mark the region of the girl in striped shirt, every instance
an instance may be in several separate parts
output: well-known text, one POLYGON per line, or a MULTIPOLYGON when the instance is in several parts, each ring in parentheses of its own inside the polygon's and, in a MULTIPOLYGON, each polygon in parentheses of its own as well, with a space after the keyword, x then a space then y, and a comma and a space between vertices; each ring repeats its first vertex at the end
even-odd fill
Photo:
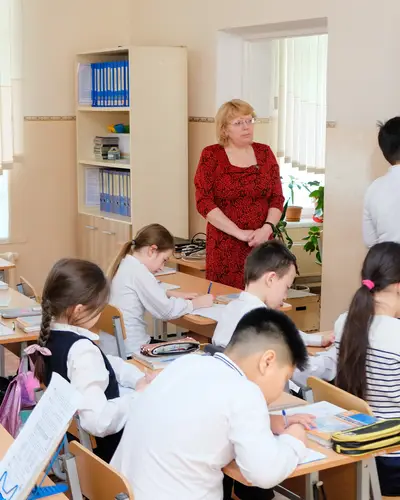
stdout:
MULTIPOLYGON (((392 242, 383 242, 371 247, 365 259, 361 275, 362 283, 353 298, 348 312, 339 317, 335 326, 336 339, 340 342, 338 348, 339 352, 337 368, 336 385, 341 388, 367 401, 377 418, 400 417, 400 321, 396 318, 400 318, 400 244, 392 242)), ((376 458, 377 466, 382 494, 386 496, 400 496, 400 452, 376 458)))

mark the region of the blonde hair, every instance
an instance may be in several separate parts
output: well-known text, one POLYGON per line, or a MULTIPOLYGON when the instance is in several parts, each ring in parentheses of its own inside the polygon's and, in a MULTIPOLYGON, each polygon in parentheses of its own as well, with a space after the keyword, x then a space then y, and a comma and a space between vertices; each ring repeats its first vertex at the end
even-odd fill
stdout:
POLYGON ((163 226, 159 224, 151 224, 139 230, 134 239, 129 241, 124 244, 113 263, 108 270, 107 274, 110 280, 112 280, 117 272, 122 260, 129 254, 133 254, 133 250, 139 250, 145 247, 155 245, 158 252, 162 252, 174 249, 174 239, 171 233, 163 226))
POLYGON ((221 146, 225 146, 228 144, 229 140, 227 132, 227 127, 230 121, 240 116, 250 115, 254 118, 257 117, 253 107, 248 103, 242 100, 238 99, 234 99, 223 104, 219 109, 215 117, 217 141, 221 146))

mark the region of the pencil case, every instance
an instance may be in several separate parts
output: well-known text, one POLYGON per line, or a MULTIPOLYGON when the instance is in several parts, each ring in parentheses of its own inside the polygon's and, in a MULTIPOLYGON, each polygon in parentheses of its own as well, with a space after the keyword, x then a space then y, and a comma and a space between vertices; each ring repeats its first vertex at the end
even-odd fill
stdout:
POLYGON ((198 351, 200 347, 200 343, 191 337, 187 337, 182 339, 152 344, 148 344, 141 346, 141 354, 152 357, 158 357, 170 355, 175 355, 192 353, 198 351))
POLYGON ((382 420, 373 424, 360 427, 356 429, 350 429, 345 431, 333 433, 331 438, 334 451, 341 454, 356 456, 362 455, 400 445, 400 418, 391 418, 393 419, 382 420))

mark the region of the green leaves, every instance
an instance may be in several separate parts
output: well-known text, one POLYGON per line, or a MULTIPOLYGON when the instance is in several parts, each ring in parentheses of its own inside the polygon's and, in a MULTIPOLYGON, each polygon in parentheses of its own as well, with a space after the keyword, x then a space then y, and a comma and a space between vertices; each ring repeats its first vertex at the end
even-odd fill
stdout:
POLYGON ((313 226, 309 228, 308 235, 302 239, 306 242, 303 248, 307 253, 311 254, 315 252, 316 256, 316 262, 321 265, 322 263, 322 258, 319 245, 321 236, 321 228, 317 226, 313 226))

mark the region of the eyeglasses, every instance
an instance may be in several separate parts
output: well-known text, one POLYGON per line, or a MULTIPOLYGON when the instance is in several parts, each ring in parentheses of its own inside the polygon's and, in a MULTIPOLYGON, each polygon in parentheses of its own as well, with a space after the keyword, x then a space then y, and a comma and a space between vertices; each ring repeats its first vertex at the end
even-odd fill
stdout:
POLYGON ((233 126, 239 128, 239 127, 243 128, 245 126, 249 126, 255 123, 255 118, 250 118, 252 119, 242 120, 236 120, 230 124, 233 126))

